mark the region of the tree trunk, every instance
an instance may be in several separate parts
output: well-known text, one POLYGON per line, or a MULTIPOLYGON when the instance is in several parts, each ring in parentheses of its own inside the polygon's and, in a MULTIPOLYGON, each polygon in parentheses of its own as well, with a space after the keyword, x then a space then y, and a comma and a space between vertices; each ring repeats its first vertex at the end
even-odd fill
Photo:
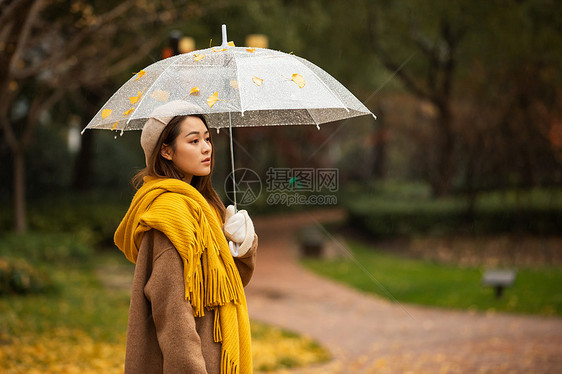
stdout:
POLYGON ((15 228, 17 233, 23 233, 27 230, 26 207, 25 175, 25 151, 21 148, 13 153, 14 160, 13 164, 14 182, 14 208, 15 228))
POLYGON ((433 196, 443 196, 448 195, 451 191, 452 181, 454 174, 455 162, 454 158, 455 140, 455 135, 452 128, 452 115, 450 109, 449 99, 448 97, 435 104, 438 106, 439 113, 436 125, 437 133, 435 138, 437 151, 434 170, 432 172, 430 178, 430 182, 432 189, 433 196))

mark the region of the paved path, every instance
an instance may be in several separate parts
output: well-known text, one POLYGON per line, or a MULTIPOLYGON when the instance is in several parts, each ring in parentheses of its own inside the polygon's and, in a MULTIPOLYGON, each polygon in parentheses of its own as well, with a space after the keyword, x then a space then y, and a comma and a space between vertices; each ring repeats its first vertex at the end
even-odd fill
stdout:
POLYGON ((304 225, 343 219, 344 212, 338 209, 270 217, 255 217, 254 221, 260 240, 257 268, 251 283, 246 290, 251 318, 287 328, 314 338, 332 352, 334 360, 324 366, 297 370, 290 373, 558 373, 562 373, 562 319, 451 311, 397 304, 353 290, 317 276, 301 268, 296 261, 295 231, 304 225))

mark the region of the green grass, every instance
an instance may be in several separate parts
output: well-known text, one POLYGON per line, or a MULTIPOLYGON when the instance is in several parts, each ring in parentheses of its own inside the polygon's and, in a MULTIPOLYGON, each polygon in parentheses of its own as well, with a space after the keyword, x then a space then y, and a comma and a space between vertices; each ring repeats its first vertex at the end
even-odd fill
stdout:
POLYGON ((7 336, 16 336, 21 333, 42 334, 49 331, 61 328, 68 329, 78 329, 85 332, 93 338, 108 341, 115 341, 126 331, 129 302, 129 294, 125 291, 108 290, 101 285, 94 273, 92 266, 82 265, 67 268, 59 267, 50 269, 50 273, 58 287, 58 291, 44 294, 23 296, 13 296, 0 298, 0 334, 7 336))
MULTIPOLYGON (((127 286, 110 289, 101 283, 97 274, 101 274, 112 281, 123 281, 123 273, 133 271, 133 267, 120 252, 109 252, 97 252, 94 259, 84 262, 62 265, 44 264, 57 286, 55 291, 42 294, 0 296, 0 372, 22 373, 37 370, 43 373, 59 373, 70 369, 87 373, 122 373, 125 354, 125 341, 131 289, 127 286)), ((316 364, 327 361, 330 357, 328 352, 311 339, 262 323, 252 322, 252 346, 256 369, 268 371, 316 364)), ((125 284, 131 281, 125 276, 125 284)))
POLYGON ((494 290, 481 284, 484 268, 461 268, 457 266, 441 264, 426 261, 403 258, 376 250, 355 242, 349 242, 350 248, 361 268, 354 261, 346 259, 330 260, 316 260, 308 259, 303 261, 304 265, 319 274, 336 280, 363 291, 374 293, 389 299, 394 298, 400 302, 458 309, 548 315, 562 315, 562 269, 555 267, 530 268, 518 269, 516 280, 513 286, 505 289, 503 297, 497 301, 494 296, 494 290))

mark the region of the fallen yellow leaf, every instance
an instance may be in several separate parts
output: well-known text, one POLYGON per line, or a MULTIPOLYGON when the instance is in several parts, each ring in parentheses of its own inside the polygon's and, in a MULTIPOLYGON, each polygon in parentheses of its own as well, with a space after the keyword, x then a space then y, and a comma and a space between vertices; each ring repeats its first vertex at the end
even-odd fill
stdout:
POLYGON ((194 57, 194 61, 198 61, 202 60, 205 56, 205 54, 194 54, 193 57, 194 57))
POLYGON ((170 94, 169 92, 162 90, 158 89, 156 90, 149 96, 159 101, 163 102, 168 101, 170 94))
POLYGON ((230 82, 230 86, 234 88, 234 89, 238 89, 239 87, 238 81, 234 80, 233 80, 231 81, 230 82))
POLYGON ((213 48, 212 51, 215 52, 219 52, 226 51, 226 48, 218 49, 213 48))
POLYGON ((111 129, 111 131, 115 130, 119 122, 118 120, 117 122, 115 122, 111 129))
POLYGON ((102 112, 102 119, 104 119, 108 117, 110 114, 111 116, 112 110, 110 109, 103 109, 102 112))
POLYGON ((133 105, 138 102, 138 101, 140 98, 142 94, 139 90, 138 92, 137 90, 138 94, 137 96, 129 97, 131 104, 133 105))
POLYGON ((246 48, 246 51, 251 53, 255 53, 255 50, 257 49, 253 48, 246 48))
POLYGON ((235 47, 235 45, 233 41, 229 41, 227 44, 229 45, 227 46, 235 47))
POLYGON ((262 86, 261 85, 263 81, 264 80, 255 76, 252 79, 254 83, 258 86, 262 86))
POLYGON ((218 92, 216 92, 210 96, 209 97, 207 100, 207 103, 210 108, 212 108, 214 104, 218 101, 218 92))
POLYGON ((130 114, 134 111, 135 108, 133 107, 123 113, 124 116, 126 116, 130 114))
POLYGON ((191 95, 199 95, 200 91, 198 87, 196 86, 192 88, 189 93, 191 95))
POLYGON ((136 81, 142 77, 146 72, 144 70, 140 70, 137 74, 136 72, 137 77, 135 78, 135 82, 136 81))
POLYGON ((305 82, 304 78, 300 75, 295 73, 295 74, 292 75, 292 81, 293 81, 301 88, 303 88, 305 86, 305 82))

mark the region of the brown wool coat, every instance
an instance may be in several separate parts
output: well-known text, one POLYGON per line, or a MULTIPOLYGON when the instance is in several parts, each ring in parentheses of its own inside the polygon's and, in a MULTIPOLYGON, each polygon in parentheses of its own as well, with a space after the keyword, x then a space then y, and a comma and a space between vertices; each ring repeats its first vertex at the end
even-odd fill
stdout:
MULTIPOLYGON (((194 317, 191 305, 185 298, 185 291, 182 260, 172 244, 164 234, 156 230, 151 230, 144 234, 139 251, 133 280, 128 324, 125 369, 125 374, 162 373, 185 373, 196 374, 201 373, 220 374, 221 343, 215 343, 213 338, 214 312, 206 310, 203 317, 194 317)), ((234 259, 245 287, 249 282, 254 270, 258 239, 255 234, 253 245, 246 255, 234 259)))

